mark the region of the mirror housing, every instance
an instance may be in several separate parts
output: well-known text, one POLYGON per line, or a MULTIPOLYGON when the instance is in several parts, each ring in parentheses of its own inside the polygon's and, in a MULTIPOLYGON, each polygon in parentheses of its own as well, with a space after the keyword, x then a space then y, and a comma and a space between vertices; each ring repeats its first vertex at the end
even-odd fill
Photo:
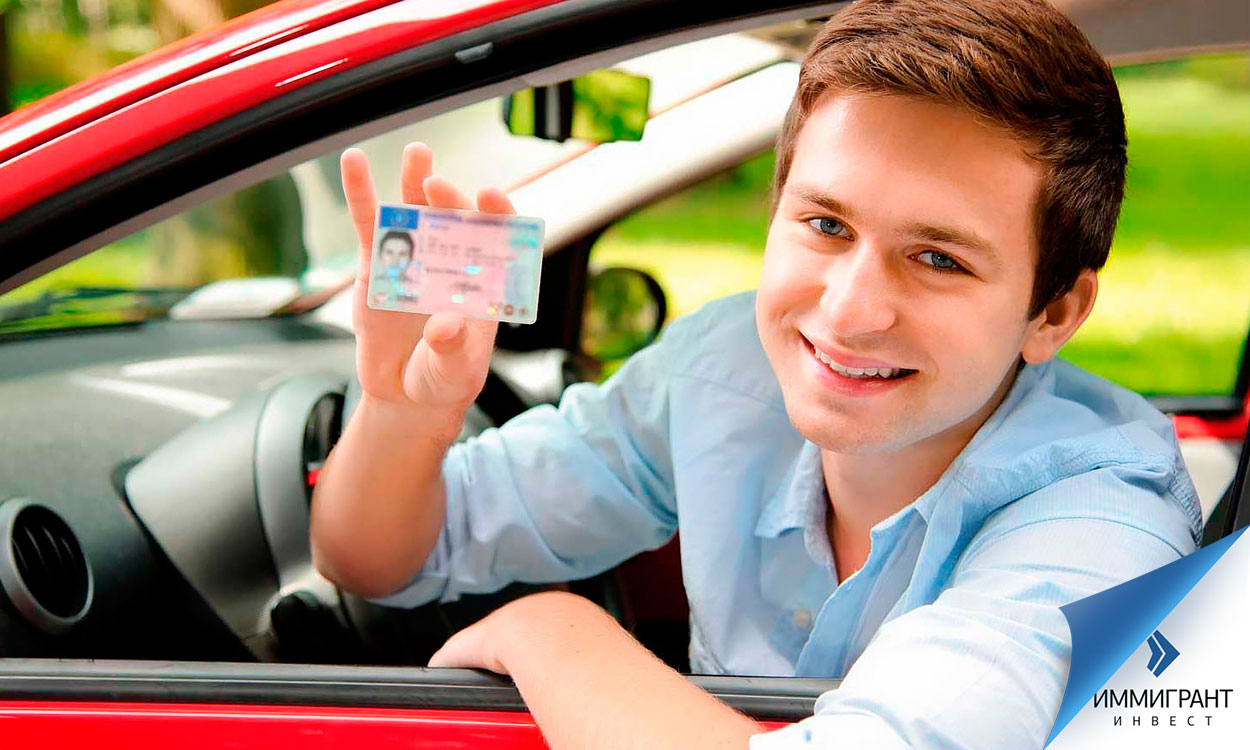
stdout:
POLYGON ((586 301, 584 308, 581 341, 581 351, 600 362, 624 359, 648 345, 658 337, 667 317, 667 301, 660 283, 649 274, 638 269, 626 267, 610 267, 592 274, 587 280, 586 301))
POLYGON ((511 133, 562 142, 570 138, 597 143, 620 141, 636 141, 642 138, 649 112, 650 79, 616 70, 601 69, 553 85, 524 89, 504 98, 503 119, 511 133))

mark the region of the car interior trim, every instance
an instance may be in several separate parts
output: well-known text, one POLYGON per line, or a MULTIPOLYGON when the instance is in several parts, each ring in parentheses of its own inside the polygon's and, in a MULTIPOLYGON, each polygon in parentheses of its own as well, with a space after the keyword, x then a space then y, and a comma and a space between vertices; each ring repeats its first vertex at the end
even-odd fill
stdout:
POLYGON ((135 515, 175 567, 253 654, 262 659, 273 656, 263 636, 268 630, 265 614, 280 586, 256 498, 255 444, 259 417, 271 392, 245 394, 233 407, 212 418, 203 419, 159 447, 131 469, 124 479, 126 499, 135 515), (186 487, 199 488, 194 509, 187 508, 186 487))
POLYGON ((307 531, 310 527, 310 507, 304 479, 307 470, 304 455, 306 429, 292 430, 293 425, 305 428, 318 403, 325 397, 342 394, 347 382, 335 375, 322 377, 306 376, 285 381, 272 390, 262 409, 256 431, 255 472, 258 510, 280 586, 284 587, 303 576, 312 563, 307 531))

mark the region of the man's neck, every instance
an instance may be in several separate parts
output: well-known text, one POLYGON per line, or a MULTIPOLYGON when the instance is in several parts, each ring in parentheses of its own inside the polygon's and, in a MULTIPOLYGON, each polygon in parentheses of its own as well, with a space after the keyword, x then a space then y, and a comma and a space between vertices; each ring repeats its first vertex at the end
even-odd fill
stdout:
POLYGON ((827 518, 827 531, 833 551, 839 581, 845 580, 863 565, 870 551, 872 528, 916 500, 933 486, 1009 392, 1018 371, 1013 369, 987 404, 970 418, 940 433, 896 451, 871 454, 844 454, 821 449, 823 475, 831 506, 827 518))

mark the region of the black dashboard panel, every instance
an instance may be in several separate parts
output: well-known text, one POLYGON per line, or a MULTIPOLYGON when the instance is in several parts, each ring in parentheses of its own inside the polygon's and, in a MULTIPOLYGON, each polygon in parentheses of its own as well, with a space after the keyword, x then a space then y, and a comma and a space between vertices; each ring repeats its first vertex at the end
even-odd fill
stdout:
MULTIPOLYGON (((191 426, 231 410, 240 400, 257 397, 286 379, 314 374, 346 382, 354 370, 354 341, 348 332, 333 327, 282 318, 261 320, 204 322, 172 321, 4 339, 0 344, 0 410, 5 424, 0 433, 0 498, 28 498, 55 511, 67 522, 82 545, 94 578, 95 596, 83 620, 64 635, 47 635, 28 624, 0 591, 0 654, 7 656, 238 660, 254 658, 172 565, 133 514, 119 491, 123 472, 191 426)), ((175 487, 185 498, 185 512, 193 518, 197 512, 195 486, 175 487)), ((293 438, 302 440, 302 422, 293 438)))

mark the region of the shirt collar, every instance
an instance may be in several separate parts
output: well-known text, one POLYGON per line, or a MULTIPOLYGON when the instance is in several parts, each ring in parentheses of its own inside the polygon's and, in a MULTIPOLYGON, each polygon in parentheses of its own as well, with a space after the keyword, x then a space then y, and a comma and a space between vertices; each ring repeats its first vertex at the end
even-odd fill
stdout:
MULTIPOLYGON (((826 501, 820 446, 805 440, 779 485, 777 490, 764 504, 754 532, 757 537, 776 537, 788 530, 809 527, 826 501)), ((938 502, 960 473, 962 468, 998 428, 1046 369, 1048 362, 1038 366, 1027 365, 1020 370, 1008 394, 934 485, 914 502, 878 525, 889 525, 910 510, 915 510, 928 524, 938 502)))
POLYGON ((774 495, 765 502, 754 533, 760 537, 775 537, 788 530, 807 526, 819 510, 825 496, 823 473, 819 446, 805 440, 774 495))

